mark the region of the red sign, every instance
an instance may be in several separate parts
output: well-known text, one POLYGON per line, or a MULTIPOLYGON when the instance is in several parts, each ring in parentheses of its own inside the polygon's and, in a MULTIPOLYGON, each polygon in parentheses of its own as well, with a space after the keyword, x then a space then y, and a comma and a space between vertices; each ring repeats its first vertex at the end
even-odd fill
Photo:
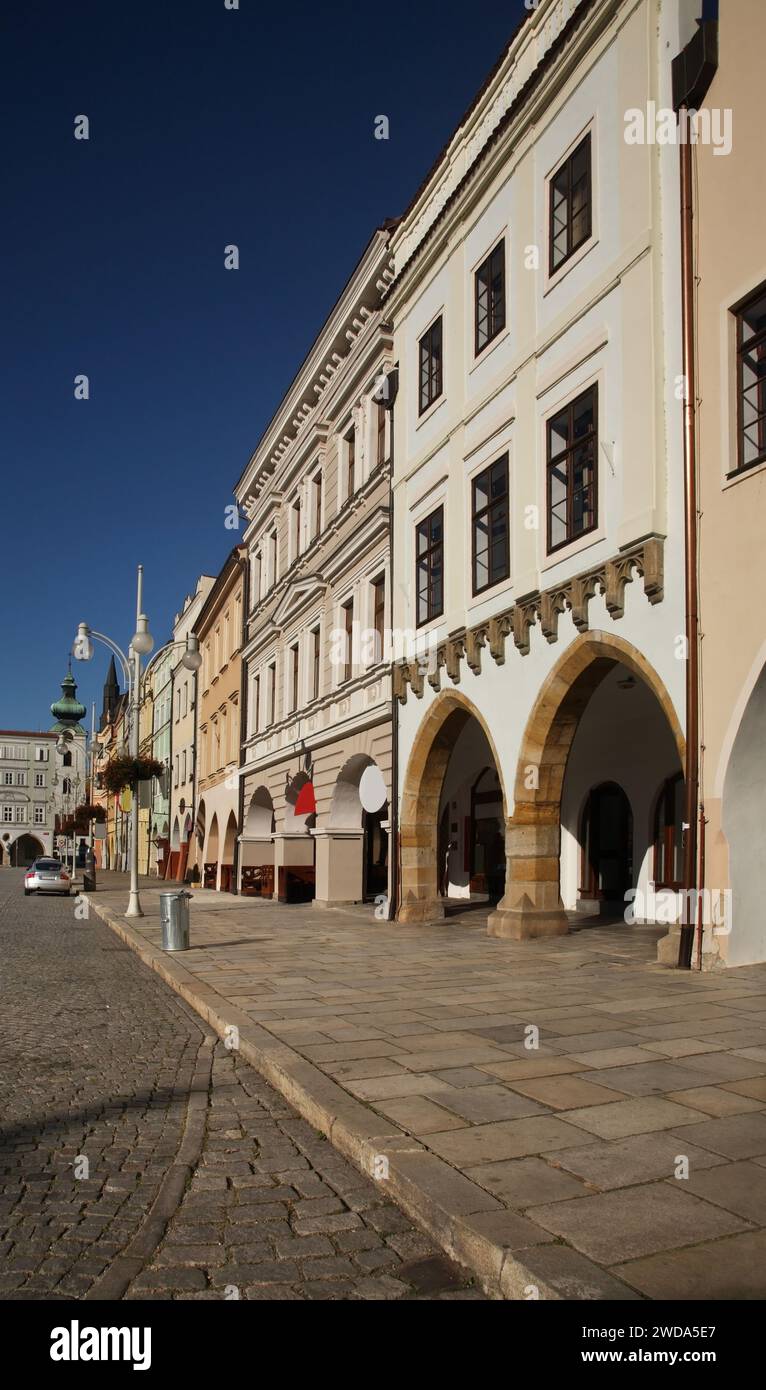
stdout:
POLYGON ((307 781, 300 789, 294 808, 294 816, 316 813, 316 803, 314 787, 312 781, 307 781))

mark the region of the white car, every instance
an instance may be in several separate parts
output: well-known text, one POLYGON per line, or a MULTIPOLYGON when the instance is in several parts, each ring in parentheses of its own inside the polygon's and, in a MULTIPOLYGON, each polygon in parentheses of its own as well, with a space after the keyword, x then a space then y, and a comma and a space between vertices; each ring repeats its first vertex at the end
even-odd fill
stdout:
POLYGON ((27 896, 34 892, 49 892, 69 895, 71 891, 71 877, 67 870, 60 861, 52 858, 37 858, 26 871, 24 879, 24 892, 27 896))

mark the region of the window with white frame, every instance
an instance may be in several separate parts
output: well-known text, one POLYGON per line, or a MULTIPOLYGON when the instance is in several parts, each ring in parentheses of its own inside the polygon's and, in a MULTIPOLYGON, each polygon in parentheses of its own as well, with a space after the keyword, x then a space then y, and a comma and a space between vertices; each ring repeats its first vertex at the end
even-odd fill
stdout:
MULTIPOLYGON (((35 752, 35 761, 42 762, 48 762, 49 749, 45 746, 37 746, 35 752)), ((26 750, 24 750, 24 756, 26 756, 26 750)))
POLYGON ((35 788, 44 788, 46 785, 46 778, 45 773, 37 772, 35 775, 35 788))
POLYGON ((27 775, 25 770, 23 771, 16 771, 16 785, 22 787, 26 786, 27 782, 27 775))
POLYGON ((9 770, 5 770, 3 774, 3 785, 13 785, 13 772, 9 770))
POLYGON ((4 823, 11 823, 13 820, 13 807, 5 804, 2 809, 2 818, 4 823))
POLYGON ((45 823, 45 808, 44 804, 36 804, 34 807, 34 824, 40 825, 45 823))
POLYGON ((183 749, 181 756, 181 783, 185 784, 187 780, 187 750, 183 749))
POLYGON ((15 819, 16 823, 25 823, 27 819, 26 805, 17 805, 15 809, 15 819))

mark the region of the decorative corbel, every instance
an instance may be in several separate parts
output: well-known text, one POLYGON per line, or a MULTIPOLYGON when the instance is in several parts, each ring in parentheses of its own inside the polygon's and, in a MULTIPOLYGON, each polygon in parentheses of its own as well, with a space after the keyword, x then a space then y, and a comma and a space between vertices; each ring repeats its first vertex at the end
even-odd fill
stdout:
POLYGON ((466 651, 465 633, 461 633, 448 638, 446 644, 446 658, 445 665, 449 678, 457 685, 460 680, 460 662, 466 651))
POLYGON ((529 629, 535 624, 539 603, 539 595, 534 596, 514 605, 512 612, 512 630, 514 643, 522 655, 528 654, 530 649, 529 629))
POLYGON ((572 579, 570 587, 571 593, 570 602, 573 621, 578 631, 585 632, 589 629, 588 607, 591 599, 595 596, 597 591, 605 588, 606 580, 604 568, 600 568, 572 579))
POLYGON ((505 640, 511 632, 511 614, 507 612, 490 618, 488 628, 490 653, 497 664, 502 665, 505 661, 505 640))
POLYGON ((406 670, 404 664, 400 663, 396 663, 393 667, 392 672, 392 692, 393 698, 401 703, 406 703, 407 695, 407 687, 406 670))
POLYGON ((632 582, 634 568, 639 569, 639 556, 635 553, 623 555, 616 559, 611 559, 606 562, 605 585, 606 608, 614 620, 624 617, 624 594, 627 583, 632 582))
POLYGON ((485 646, 488 635, 488 625, 482 625, 476 628, 467 630, 465 647, 467 664, 472 672, 478 675, 481 671, 481 649, 485 646))
POLYGON ((643 575, 645 593, 650 603, 655 604, 662 601, 664 594, 664 552, 662 539, 653 536, 643 542, 639 570, 643 575))
POLYGON ((558 618, 571 604, 571 586, 567 584, 557 589, 543 592, 540 601, 540 624, 544 635, 549 643, 555 642, 558 637, 558 618))
POLYGON ((440 673, 441 667, 445 665, 446 661, 446 655, 445 644, 441 643, 437 647, 432 657, 429 650, 428 674, 427 679, 433 690, 438 693, 441 687, 441 678, 440 673))

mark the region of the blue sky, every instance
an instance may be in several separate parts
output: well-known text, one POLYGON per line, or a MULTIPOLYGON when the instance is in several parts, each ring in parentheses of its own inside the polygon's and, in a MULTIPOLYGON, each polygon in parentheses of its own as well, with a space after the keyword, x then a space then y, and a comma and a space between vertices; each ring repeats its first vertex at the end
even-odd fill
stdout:
MULTIPOLYGON (((77 623, 83 619, 127 647, 133 628, 136 564, 145 566, 145 606, 156 642, 168 637, 173 616, 202 571, 216 573, 234 539, 224 527, 224 508, 258 438, 375 226, 402 212, 524 13, 523 0, 413 0, 368 6, 349 0, 269 6, 262 0, 240 0, 239 10, 226 10, 223 0, 144 0, 128 4, 39 2, 6 8, 0 29, 0 74, 6 104, 1 276, 3 387, 0 546, 3 562, 5 676, 0 689, 0 728, 47 728, 77 623), (224 247, 233 242, 240 249, 240 270, 224 270, 224 247), (377 114, 390 117, 389 142, 372 138, 377 114), (89 376, 90 400, 74 400, 74 378, 89 376), (89 116, 90 140, 74 139, 74 119, 89 116)), ((100 704, 107 654, 74 668, 82 699, 100 704)))

